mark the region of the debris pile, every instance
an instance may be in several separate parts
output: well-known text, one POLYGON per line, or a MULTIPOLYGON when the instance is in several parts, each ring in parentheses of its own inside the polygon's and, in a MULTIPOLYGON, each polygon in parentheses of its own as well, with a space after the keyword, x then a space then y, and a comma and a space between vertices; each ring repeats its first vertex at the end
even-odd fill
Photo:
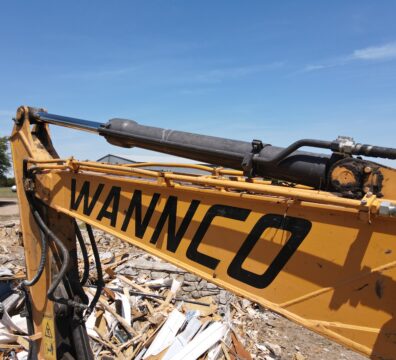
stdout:
MULTIPOLYGON (((106 285, 95 309, 86 322, 88 334, 91 339, 95 358, 140 359, 222 359, 253 359, 244 347, 232 323, 230 302, 231 296, 224 290, 200 278, 144 252, 136 248, 131 252, 131 247, 99 231, 95 231, 105 275, 104 277, 106 285), (118 248, 117 253, 107 251, 111 242, 111 248, 118 248)), ((87 288, 88 296, 93 298, 95 290, 93 286, 87 288)), ((88 248, 89 242, 83 233, 88 248)), ((96 279, 92 279, 93 285, 96 279)))
POLYGON ((95 311, 89 318, 87 322, 88 333, 95 343, 93 349, 96 358, 114 356, 120 359, 126 358, 147 359, 197 359, 206 354, 206 359, 219 359, 222 355, 226 358, 238 356, 238 351, 243 347, 235 334, 229 321, 219 316, 215 305, 210 298, 199 302, 178 301, 174 304, 170 303, 175 298, 180 283, 174 278, 165 298, 155 296, 146 286, 139 285, 121 275, 110 282, 105 296, 99 299, 99 303, 95 311), (126 285, 117 290, 117 285, 126 285))
MULTIPOLYGON (((104 277, 105 286, 93 311, 86 321, 87 330, 95 357, 99 359, 147 359, 152 360, 167 359, 245 359, 268 360, 340 359, 361 360, 362 356, 347 350, 245 299, 238 297, 207 281, 165 262, 102 231, 95 230, 94 234, 97 241, 104 277)), ((18 220, 0 223, 0 307, 0 359, 28 359, 29 340, 35 340, 28 334, 21 294, 13 290, 24 277, 24 262, 18 220)), ((98 285, 92 248, 86 232, 81 228, 90 264, 90 277, 84 289, 91 301, 98 285)), ((83 273, 83 255, 79 252, 79 267, 83 273)))

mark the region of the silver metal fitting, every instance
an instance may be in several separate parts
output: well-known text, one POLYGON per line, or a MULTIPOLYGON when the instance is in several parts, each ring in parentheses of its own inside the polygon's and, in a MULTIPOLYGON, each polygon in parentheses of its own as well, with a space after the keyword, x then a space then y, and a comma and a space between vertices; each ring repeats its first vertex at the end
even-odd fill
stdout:
POLYGON ((396 204, 392 203, 388 201, 382 201, 379 208, 379 215, 389 217, 395 217, 396 215, 396 204))
POLYGON ((342 136, 338 136, 336 141, 339 145, 339 152, 347 154, 351 154, 352 152, 355 148, 356 144, 353 138, 352 137, 342 136))

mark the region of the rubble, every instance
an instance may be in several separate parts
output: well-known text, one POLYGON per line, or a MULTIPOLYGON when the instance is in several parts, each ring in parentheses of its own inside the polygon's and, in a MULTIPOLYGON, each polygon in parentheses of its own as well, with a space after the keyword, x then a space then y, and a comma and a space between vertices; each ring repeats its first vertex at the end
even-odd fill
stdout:
POLYGON ((278 344, 274 344, 266 342, 264 344, 266 347, 272 354, 273 355, 278 358, 280 357, 282 353, 282 349, 281 348, 278 344))
MULTIPOLYGON (((221 359, 270 360, 289 359, 304 360, 322 358, 359 360, 364 358, 293 324, 291 340, 284 334, 290 322, 250 301, 236 296, 208 281, 165 262, 145 252, 101 231, 95 230, 101 260, 104 273, 105 287, 93 312, 88 318, 86 325, 95 358, 102 359, 177 360, 192 359, 216 360, 221 359), (298 338, 303 335, 321 340, 328 352, 321 351, 322 357, 309 348, 315 343, 298 338)), ((0 301, 4 304, 15 302, 14 286, 24 278, 23 248, 20 241, 19 221, 9 221, 0 225, 0 245, 4 250, 0 255, 0 301)), ((16 306, 8 312, 9 318, 3 316, 0 328, 0 359, 27 359, 28 341, 33 340, 27 334, 25 318, 21 316, 22 309, 16 306)), ((96 290, 96 275, 92 250, 86 232, 82 232, 89 256, 91 273, 85 290, 91 301, 96 290)), ((79 268, 83 271, 83 258, 79 252, 79 268)))

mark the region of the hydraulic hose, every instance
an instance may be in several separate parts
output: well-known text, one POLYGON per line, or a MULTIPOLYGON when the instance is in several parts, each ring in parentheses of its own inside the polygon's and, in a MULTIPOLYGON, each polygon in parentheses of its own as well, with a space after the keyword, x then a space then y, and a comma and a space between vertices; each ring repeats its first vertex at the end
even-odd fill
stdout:
MULTIPOLYGON (((25 280, 19 285, 21 286, 30 287, 36 284, 39 280, 44 270, 47 257, 47 253, 48 245, 47 239, 45 234, 40 228, 41 250, 41 254, 40 261, 38 269, 36 273, 31 280, 25 280)), ((31 195, 27 191, 26 194, 32 214, 36 221, 37 223, 37 218, 40 218, 40 216, 37 209, 33 205, 34 200, 31 195)))
POLYGON ((30 204, 33 206, 33 215, 37 224, 42 232, 47 236, 52 239, 59 248, 61 252, 62 258, 62 264, 60 269, 58 273, 53 280, 48 291, 47 295, 50 300, 57 302, 64 303, 64 299, 56 297, 54 294, 55 291, 62 279, 65 275, 70 261, 70 256, 68 250, 63 243, 55 234, 52 230, 48 228, 48 227, 40 215, 35 207, 34 202, 30 204))
POLYGON ((84 264, 84 270, 83 275, 80 281, 81 286, 85 285, 89 277, 89 262, 87 250, 86 246, 79 227, 74 219, 74 222, 75 230, 83 258, 84 264))
POLYGON ((96 268, 97 272, 97 288, 94 296, 85 313, 84 318, 86 320, 92 312, 94 309, 98 301, 104 286, 103 275, 99 254, 92 228, 89 224, 86 224, 86 227, 91 244, 95 261, 96 268))

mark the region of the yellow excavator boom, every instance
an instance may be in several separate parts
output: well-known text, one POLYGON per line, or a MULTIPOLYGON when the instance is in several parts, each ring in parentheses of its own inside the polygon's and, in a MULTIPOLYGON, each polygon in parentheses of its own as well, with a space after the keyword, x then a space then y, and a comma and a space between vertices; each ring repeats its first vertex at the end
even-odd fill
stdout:
POLYGON ((394 158, 396 150, 352 143, 350 138, 342 138, 332 143, 305 141, 286 149, 275 148, 255 140, 250 145, 222 143, 223 154, 210 147, 215 138, 205 145, 209 152, 203 155, 194 143, 189 149, 175 142, 174 132, 155 142, 156 128, 145 129, 138 124, 115 118, 105 125, 89 122, 75 124, 68 118, 48 114, 44 110, 22 107, 18 110, 11 139, 14 168, 19 200, 28 279, 37 280, 32 284, 27 284, 31 306, 32 336, 39 334, 34 350, 40 358, 49 359, 62 358, 67 342, 69 354, 82 358, 92 358, 87 342, 84 325, 76 320, 63 329, 58 317, 66 312, 82 319, 89 308, 79 283, 76 255, 76 220, 100 229, 231 291, 261 304, 306 327, 373 358, 396 360, 396 170, 355 156, 360 155, 394 158), (170 172, 154 170, 157 164, 113 165, 59 158, 51 142, 49 124, 62 125, 97 132, 113 144, 124 146, 140 146, 178 155, 223 166, 185 165, 185 172, 170 172), (333 149, 333 156, 314 155, 299 150, 302 145, 333 149), (52 258, 58 263, 58 273, 53 273, 52 258), (66 286, 59 286, 61 279, 66 286))

